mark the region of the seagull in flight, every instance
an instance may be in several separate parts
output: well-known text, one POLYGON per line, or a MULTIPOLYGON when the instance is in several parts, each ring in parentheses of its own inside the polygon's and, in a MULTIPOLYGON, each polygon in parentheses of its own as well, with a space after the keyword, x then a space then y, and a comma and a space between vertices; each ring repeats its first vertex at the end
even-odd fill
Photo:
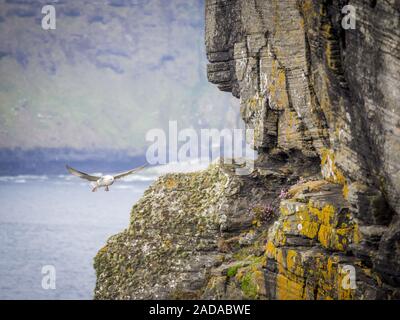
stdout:
POLYGON ((141 170, 145 167, 145 165, 138 167, 134 169, 123 172, 118 174, 112 175, 93 176, 83 172, 77 170, 67 165, 66 166, 67 170, 73 175, 89 181, 91 181, 92 191, 92 192, 96 192, 98 188, 105 187, 105 191, 109 191, 109 186, 111 186, 114 182, 114 181, 124 177, 131 174, 135 173, 141 170))

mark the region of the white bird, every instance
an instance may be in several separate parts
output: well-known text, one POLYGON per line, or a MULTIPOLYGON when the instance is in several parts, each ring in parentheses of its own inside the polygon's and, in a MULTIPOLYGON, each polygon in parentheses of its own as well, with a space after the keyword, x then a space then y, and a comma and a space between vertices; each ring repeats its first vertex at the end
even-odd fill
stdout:
POLYGON ((91 185, 93 187, 92 192, 96 192, 98 188, 105 187, 105 191, 109 191, 109 186, 111 186, 114 182, 116 180, 137 172, 141 170, 146 166, 144 164, 143 166, 114 175, 106 175, 98 176, 90 175, 86 173, 79 171, 67 165, 66 166, 67 170, 73 175, 92 182, 91 185))

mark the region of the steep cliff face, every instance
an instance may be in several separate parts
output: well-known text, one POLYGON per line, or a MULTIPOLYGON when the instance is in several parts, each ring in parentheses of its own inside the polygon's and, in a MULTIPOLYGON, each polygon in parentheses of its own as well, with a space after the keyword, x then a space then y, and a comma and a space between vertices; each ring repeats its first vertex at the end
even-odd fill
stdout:
POLYGON ((395 0, 380 1, 254 0, 207 0, 206 5, 206 43, 209 81, 240 99, 242 117, 247 127, 254 130, 254 140, 249 141, 259 153, 253 174, 246 176, 235 175, 235 165, 215 164, 202 173, 173 175, 160 178, 133 208, 131 223, 127 230, 111 238, 95 259, 97 275, 96 298, 201 298, 320 299, 400 299, 400 108, 399 104, 400 50, 400 2, 395 0), (341 25, 343 6, 348 4, 356 7, 356 29, 344 30, 341 25))
POLYGON ((399 103, 400 51, 400 1, 315 1, 311 0, 263 1, 217 1, 209 0, 206 9, 206 41, 209 63, 208 70, 209 80, 223 90, 230 91, 241 100, 241 114, 247 126, 255 130, 254 146, 259 152, 263 162, 267 163, 278 154, 290 163, 294 157, 318 158, 321 166, 322 179, 332 185, 322 185, 330 191, 321 197, 317 181, 316 193, 296 194, 290 199, 281 202, 281 215, 269 232, 267 250, 267 285, 270 298, 343 298, 339 288, 335 288, 340 271, 330 269, 341 264, 356 266, 357 288, 348 296, 352 298, 390 298, 399 292, 393 288, 400 285, 399 217, 400 209, 400 142, 400 107, 399 103), (356 28, 345 30, 342 26, 342 9, 347 3, 355 7, 356 28), (298 246, 287 241, 293 236, 301 242, 306 238, 312 240, 312 244, 298 246))

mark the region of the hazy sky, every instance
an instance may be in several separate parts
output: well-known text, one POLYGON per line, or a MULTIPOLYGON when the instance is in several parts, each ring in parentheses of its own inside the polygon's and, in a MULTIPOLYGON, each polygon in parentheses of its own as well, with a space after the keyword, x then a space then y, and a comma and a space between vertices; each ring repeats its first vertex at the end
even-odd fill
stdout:
POLYGON ((178 128, 201 127, 231 128, 237 124, 239 110, 238 101, 229 94, 221 92, 206 80, 206 61, 204 45, 204 2, 197 0, 77 0, 72 1, 0 0, 0 147, 55 147, 94 148, 103 147, 141 149, 146 144, 145 135, 148 130, 159 127, 167 128, 169 120, 178 120, 178 128), (56 30, 43 30, 41 26, 42 6, 51 3, 56 7, 56 30))

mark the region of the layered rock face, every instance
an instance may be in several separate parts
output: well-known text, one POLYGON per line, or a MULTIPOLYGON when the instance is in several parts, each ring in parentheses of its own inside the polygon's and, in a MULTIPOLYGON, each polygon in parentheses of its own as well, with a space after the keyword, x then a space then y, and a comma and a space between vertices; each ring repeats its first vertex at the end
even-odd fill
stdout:
POLYGON ((380 1, 254 0, 206 0, 206 41, 209 81, 240 99, 242 117, 247 127, 254 130, 254 138, 250 142, 259 153, 253 173, 247 176, 235 175, 235 165, 214 164, 205 172, 164 176, 159 179, 133 208, 131 223, 127 230, 111 238, 95 259, 97 275, 96 298, 123 298, 342 299, 400 299, 400 293, 400 95, 400 3, 394 0, 380 1), (355 7, 356 29, 344 29, 342 9, 346 4, 355 7))
POLYGON ((209 62, 208 71, 210 81, 240 98, 242 116, 247 126, 255 130, 254 145, 266 164, 278 154, 283 155, 289 163, 293 157, 320 158, 322 179, 333 184, 322 187, 330 189, 328 193, 319 187, 313 192, 281 202, 281 215, 269 232, 267 274, 267 285, 271 298, 343 298, 340 288, 334 286, 340 272, 326 269, 329 264, 339 265, 345 263, 357 266, 358 288, 349 294, 350 298, 390 298, 400 284, 399 218, 400 208, 400 152, 400 106, 398 100, 400 96, 400 31, 399 27, 400 3, 396 1, 292 1, 217 1, 209 0, 206 9, 206 42, 209 62), (355 30, 342 28, 342 9, 346 4, 355 7, 355 30), (301 240, 301 246, 292 243, 294 237, 301 240), (311 240, 304 247, 304 238, 311 240))

